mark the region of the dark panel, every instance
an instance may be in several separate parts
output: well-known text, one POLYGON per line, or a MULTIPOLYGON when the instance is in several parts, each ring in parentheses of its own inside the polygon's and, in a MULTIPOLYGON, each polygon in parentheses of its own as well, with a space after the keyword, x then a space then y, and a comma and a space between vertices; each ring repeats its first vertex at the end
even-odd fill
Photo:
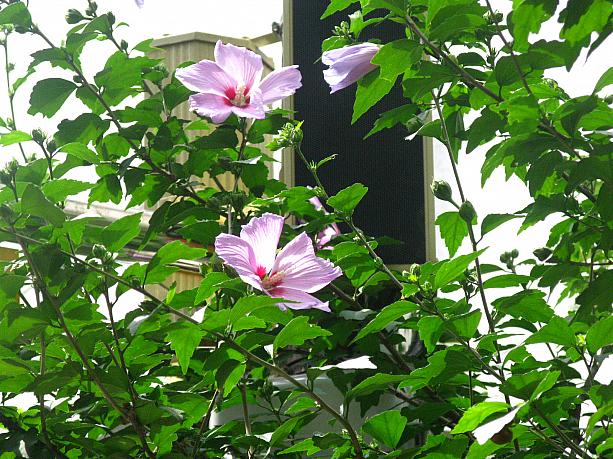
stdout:
MULTIPOLYGON (((362 140, 372 127, 379 114, 406 103, 398 87, 352 126, 351 122, 355 85, 330 95, 322 73, 324 66, 319 62, 322 41, 330 36, 332 28, 346 18, 346 13, 340 13, 323 21, 319 19, 329 2, 321 0, 298 0, 293 2, 293 62, 299 65, 303 76, 303 88, 294 95, 296 118, 305 120, 303 150, 308 159, 318 160, 334 153, 338 154, 336 160, 328 163, 320 169, 320 178, 331 195, 353 183, 360 182, 369 187, 369 192, 356 210, 355 221, 368 235, 390 237, 402 241, 402 245, 380 247, 378 252, 386 262, 395 264, 425 261, 424 182, 422 139, 417 138, 409 142, 404 140, 405 134, 402 127, 384 130, 366 140, 362 140)), ((402 28, 392 23, 386 23, 373 29, 377 37, 386 42, 402 37, 402 28)), ((313 185, 311 175, 300 161, 296 161, 296 185, 313 185)), ((362 38, 366 41, 369 37, 366 33, 362 38)))

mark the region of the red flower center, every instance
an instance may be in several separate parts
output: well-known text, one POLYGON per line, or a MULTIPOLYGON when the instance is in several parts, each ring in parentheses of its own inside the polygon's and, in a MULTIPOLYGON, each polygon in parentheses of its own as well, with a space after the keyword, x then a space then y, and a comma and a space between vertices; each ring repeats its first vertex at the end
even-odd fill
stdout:
POLYGON ((234 88, 228 88, 225 93, 228 99, 228 104, 239 107, 243 107, 249 104, 250 100, 249 94, 249 88, 242 84, 234 88))
POLYGON ((256 274, 261 278, 259 279, 263 279, 265 278, 267 274, 267 269, 262 266, 258 266, 256 270, 256 274))

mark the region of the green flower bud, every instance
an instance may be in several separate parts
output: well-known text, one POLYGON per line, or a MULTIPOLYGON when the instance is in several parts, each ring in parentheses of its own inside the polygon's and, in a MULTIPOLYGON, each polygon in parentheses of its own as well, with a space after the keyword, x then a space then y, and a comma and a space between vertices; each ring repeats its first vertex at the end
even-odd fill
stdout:
POLYGON ((34 129, 31 134, 34 141, 38 144, 42 144, 45 142, 46 138, 47 137, 45 132, 40 129, 34 129))
POLYGON ((298 146, 301 142, 303 138, 303 133, 301 129, 301 123, 295 125, 291 123, 286 123, 283 127, 267 146, 268 149, 272 151, 276 151, 282 148, 298 146))
POLYGON ((66 22, 69 24, 76 24, 84 20, 85 18, 81 12, 75 9, 69 9, 65 17, 66 22))
POLYGON ((435 180, 431 186, 432 191, 435 197, 443 201, 451 202, 453 201, 452 196, 452 190, 450 186, 446 181, 442 180, 435 180))
POLYGON ((463 220, 467 222, 467 224, 472 225, 472 222, 475 220, 476 216, 476 212, 473 206, 469 201, 466 201, 460 206, 459 213, 463 220))

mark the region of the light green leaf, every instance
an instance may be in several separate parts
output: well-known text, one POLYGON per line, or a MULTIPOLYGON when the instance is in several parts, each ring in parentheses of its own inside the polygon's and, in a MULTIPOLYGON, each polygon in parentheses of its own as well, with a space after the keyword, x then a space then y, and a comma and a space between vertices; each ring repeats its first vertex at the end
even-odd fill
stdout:
POLYGON ((85 145, 81 143, 73 142, 75 143, 69 143, 61 147, 60 151, 64 152, 70 155, 92 164, 98 164, 100 161, 97 155, 92 151, 85 145))
POLYGON ((369 395, 376 391, 385 390, 388 386, 392 385, 394 386, 406 379, 409 375, 393 375, 380 373, 367 378, 351 389, 346 395, 346 399, 350 400, 357 397, 369 395))
POLYGON ((316 325, 308 323, 308 317, 300 316, 291 320, 279 333, 275 338, 273 345, 274 352, 276 353, 278 349, 292 345, 302 345, 307 340, 325 336, 330 336, 332 333, 316 325))
POLYGON ((518 218, 522 217, 518 215, 508 214, 488 214, 483 220, 481 226, 481 234, 484 235, 488 233, 496 228, 506 222, 518 218))
POLYGON ((398 301, 387 306, 382 309, 373 320, 370 321, 365 327, 361 329, 356 337, 352 341, 352 343, 357 341, 370 334, 378 332, 388 326, 392 322, 407 314, 416 311, 419 307, 415 304, 408 301, 398 301))
POLYGON ((32 115, 39 113, 47 117, 53 117, 65 102, 68 97, 76 90, 77 86, 71 81, 58 78, 49 78, 37 82, 33 89, 30 99, 30 106, 28 113, 32 115))
POLYGON ((100 237, 100 239, 110 252, 117 252, 120 250, 140 233, 140 224, 142 213, 136 213, 136 214, 125 216, 113 222, 102 230, 100 237))
POLYGON ((46 197, 55 202, 61 202, 66 200, 68 196, 74 195, 92 188, 93 184, 88 183, 75 180, 65 179, 58 179, 46 183, 42 186, 42 190, 46 197))
POLYGON ((423 341, 427 351, 429 353, 433 352, 444 329, 444 322, 437 316, 425 316, 420 319, 417 324, 420 339, 423 341))
POLYGON ((461 337, 469 339, 474 337, 481 319, 482 314, 480 310, 474 310, 474 311, 461 315, 453 319, 449 325, 449 326, 455 333, 461 337))
POLYGON ((388 447, 394 449, 398 444, 402 436, 405 427, 408 421, 401 413, 399 410, 389 410, 372 417, 363 425, 362 429, 365 433, 370 435, 378 441, 388 447))
POLYGON ((596 84, 594 88, 593 93, 597 93, 606 87, 612 84, 613 84, 613 67, 610 67, 600 78, 596 84))
POLYGON ((454 211, 455 212, 446 212, 438 216, 436 220, 436 224, 439 228, 441 236, 444 240, 450 256, 453 257, 461 245, 463 240, 468 236, 468 227, 466 223, 459 213, 454 211))
POLYGON ((480 425, 490 416, 495 413, 509 410, 508 409, 508 404, 501 402, 490 402, 486 401, 473 406, 468 409, 451 432, 452 434, 456 434, 470 432, 480 425))
POLYGON ((218 388, 223 388, 223 396, 225 397, 229 395, 239 382, 243 375, 246 369, 246 364, 235 360, 226 360, 217 370, 215 376, 218 388))
POLYGON ((438 289, 448 284, 462 274, 474 260, 487 249, 482 249, 482 250, 469 254, 460 256, 444 262, 437 272, 435 277, 434 288, 438 289))
POLYGON ((45 219, 55 226, 61 226, 66 218, 64 212, 47 199, 39 188, 32 184, 28 184, 23 192, 21 204, 22 206, 22 212, 45 219))
POLYGON ((524 344, 545 343, 554 343, 569 347, 573 347, 576 343, 576 341, 574 333, 566 321, 558 316, 553 316, 548 323, 526 340, 524 344))
POLYGON ((199 287, 194 301, 194 305, 199 305, 214 294, 224 283, 230 280, 230 279, 225 273, 221 272, 211 272, 203 279, 199 287))
POLYGON ((330 0, 330 3, 320 18, 320 19, 324 19, 339 11, 341 11, 347 8, 352 4, 357 2, 359 0, 330 0))
POLYGON ((29 28, 32 24, 31 16, 26 6, 23 2, 19 1, 19 2, 11 4, 3 8, 0 12, 0 24, 3 25, 7 24, 29 28))
POLYGON ((593 324, 588 331, 586 336, 587 348, 593 355, 600 349, 613 343, 613 316, 609 316, 593 324))
POLYGON ((484 288, 499 288, 516 287, 529 282, 534 279, 530 276, 514 274, 503 274, 486 280, 483 285, 484 288))
POLYGON ((526 51, 528 47, 528 37, 530 33, 538 33, 542 23, 549 19, 554 13, 558 3, 557 0, 513 0, 513 11, 510 20, 510 30, 515 40, 513 46, 517 50, 522 51, 526 51))
POLYGON ((200 343, 203 336, 203 333, 197 325, 187 322, 182 322, 175 325, 173 329, 167 333, 166 340, 170 342, 170 346, 175 352, 183 373, 186 374, 193 353, 200 343))
POLYGON ((353 109, 352 124, 354 123, 372 107, 391 91, 396 81, 396 77, 391 79, 382 77, 380 67, 369 73, 359 80, 353 109))
POLYGON ((336 195, 329 198, 327 204, 331 206, 338 211, 347 213, 351 213, 368 191, 368 188, 360 183, 354 183, 354 184, 338 192, 336 195))
POLYGON ((10 133, 0 136, 0 145, 6 146, 14 144, 28 141, 32 140, 31 135, 21 131, 11 131, 10 133))
POLYGON ((149 263, 147 267, 148 276, 165 265, 174 263, 180 260, 192 260, 204 257, 206 254, 206 250, 197 248, 192 248, 177 240, 169 243, 159 249, 156 254, 149 263))

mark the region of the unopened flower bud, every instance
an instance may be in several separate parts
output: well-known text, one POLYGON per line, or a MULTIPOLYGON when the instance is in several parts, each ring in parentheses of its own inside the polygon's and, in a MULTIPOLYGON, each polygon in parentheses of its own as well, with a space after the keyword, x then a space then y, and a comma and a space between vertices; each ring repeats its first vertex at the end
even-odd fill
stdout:
POLYGON ((459 213, 462 218, 467 224, 471 225, 475 218, 476 218, 476 214, 475 210, 473 206, 469 201, 466 201, 460 206, 459 213))
POLYGON ((290 123, 286 123, 283 127, 267 146, 268 149, 272 151, 276 151, 282 148, 291 147, 299 145, 303 138, 303 133, 301 129, 301 122, 297 125, 290 123))
POLYGON ((65 17, 66 22, 69 24, 76 24, 85 19, 81 12, 75 9, 69 9, 65 17))
POLYGON ((37 144, 41 144, 45 142, 47 136, 46 135, 41 129, 34 129, 31 134, 32 136, 33 141, 37 143, 37 144))
POLYGON ((446 181, 442 180, 435 180, 431 186, 432 191, 435 197, 443 201, 452 202, 452 191, 450 185, 446 181))

